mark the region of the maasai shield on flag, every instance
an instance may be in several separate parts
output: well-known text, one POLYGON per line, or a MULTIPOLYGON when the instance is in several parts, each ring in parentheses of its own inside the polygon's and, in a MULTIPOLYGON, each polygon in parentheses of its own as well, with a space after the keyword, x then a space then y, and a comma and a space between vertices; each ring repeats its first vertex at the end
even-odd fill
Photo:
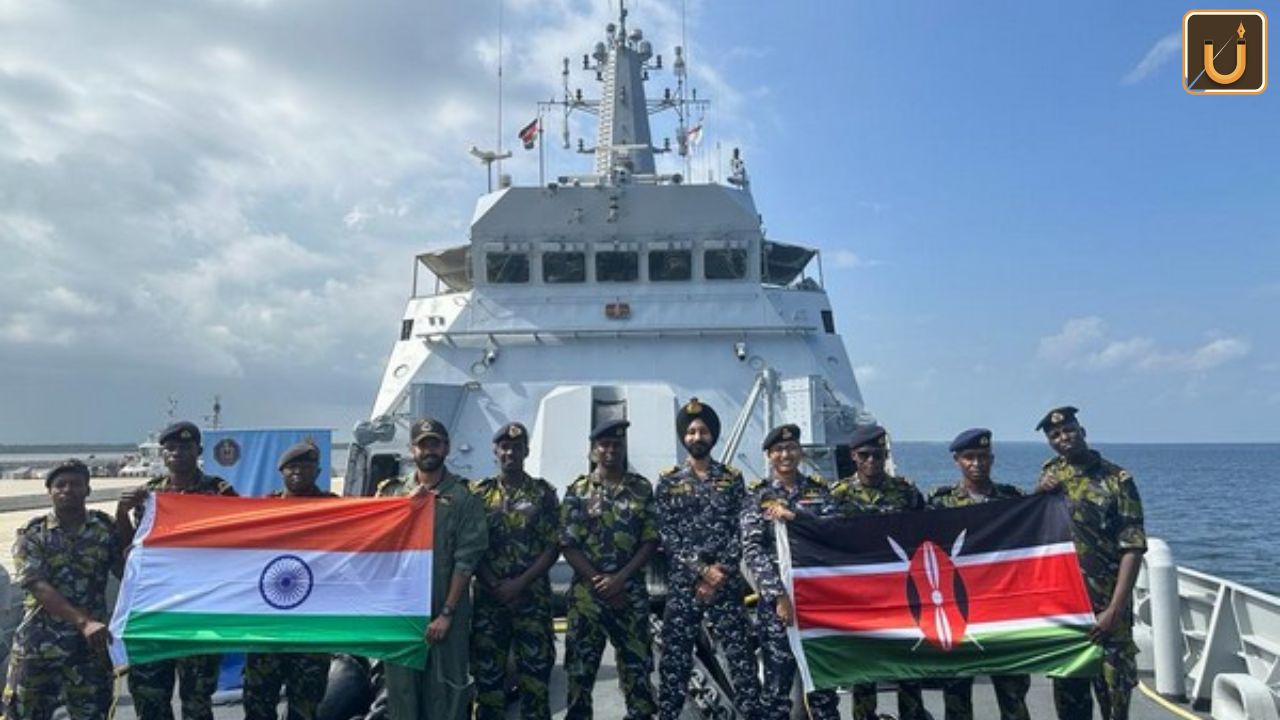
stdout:
POLYGON ((788 631, 807 691, 868 681, 1020 673, 1078 676, 1096 673, 1101 651, 1086 636, 1095 619, 1081 574, 1066 506, 1060 494, 1037 494, 1029 497, 926 512, 799 520, 777 533, 783 576, 793 594, 797 624, 788 631))
POLYGON ((433 498, 244 498, 160 493, 149 496, 146 511, 130 551, 116 609, 111 622, 112 660, 119 666, 195 654, 231 651, 284 652, 346 652, 422 668, 427 657, 424 635, 429 619, 431 592, 433 498))

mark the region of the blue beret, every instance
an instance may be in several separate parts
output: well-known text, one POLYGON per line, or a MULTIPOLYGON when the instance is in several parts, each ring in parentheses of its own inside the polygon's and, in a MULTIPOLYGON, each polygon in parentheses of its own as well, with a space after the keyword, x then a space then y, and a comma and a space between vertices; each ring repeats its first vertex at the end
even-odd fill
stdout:
POLYGON ((883 427, 874 424, 857 428, 850 437, 849 444, 850 449, 855 450, 862 447, 871 445, 882 448, 886 447, 887 443, 887 432, 883 427))
POLYGON ((676 423, 677 435, 683 437, 689 426, 696 419, 701 419, 706 425, 714 440, 719 438, 721 423, 717 413, 708 405, 693 397, 681 407, 677 414, 676 423))
POLYGON ((782 442, 794 441, 798 443, 801 439, 801 432, 799 427, 794 424, 785 424, 774 428, 766 435, 762 444, 762 449, 767 451, 773 446, 782 442))
POLYGON ((590 440, 594 442, 601 439, 624 439, 630 423, 624 419, 612 419, 603 421, 594 428, 590 434, 590 440))
POLYGON ((1078 410, 1076 407, 1068 406, 1062 406, 1051 410, 1040 420, 1035 429, 1039 431, 1047 432, 1056 426, 1075 421, 1078 410))
POLYGON ((992 433, 989 429, 981 428, 970 428, 958 434, 950 445, 949 450, 953 453, 975 449, 990 449, 992 433))
POLYGON ((201 433, 199 429, 195 424, 188 421, 179 421, 170 425, 163 430, 158 437, 158 443, 162 445, 169 441, 190 441, 198 444, 201 440, 201 433))
POLYGON ((320 453, 318 448, 313 441, 308 440, 304 440, 293 445, 286 449, 279 458, 277 466, 279 470, 283 470, 289 464, 296 461, 303 461, 318 462, 320 458, 320 453))
POLYGON ((74 473, 82 475, 87 481, 91 474, 89 469, 80 459, 70 458, 61 462, 49 470, 45 476, 45 488, 50 487, 53 481, 58 475, 66 473, 74 473))
POLYGON ((528 444, 528 430, 524 425, 518 422, 509 422, 497 430, 492 439, 492 443, 496 444, 505 440, 522 441, 528 444))
POLYGON ((411 426, 410 439, 411 443, 415 443, 423 437, 428 436, 434 436, 446 442, 449 442, 449 434, 444 424, 438 420, 430 417, 422 417, 415 421, 411 426))

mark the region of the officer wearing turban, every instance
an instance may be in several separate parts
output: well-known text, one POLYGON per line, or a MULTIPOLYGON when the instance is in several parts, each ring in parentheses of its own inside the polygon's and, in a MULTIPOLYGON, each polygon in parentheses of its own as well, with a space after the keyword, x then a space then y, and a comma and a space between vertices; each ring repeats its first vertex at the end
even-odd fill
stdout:
POLYGON ((643 570, 656 551, 659 538, 654 510, 653 490, 647 478, 627 471, 626 440, 629 423, 621 418, 600 422, 590 434, 593 471, 574 480, 567 489, 561 508, 561 545, 565 559, 576 572, 568 596, 565 668, 568 686, 566 720, 589 720, 592 716, 592 691, 607 637, 615 650, 621 688, 627 705, 626 720, 650 719, 656 711, 650 679, 653 663, 648 621, 649 601, 643 570))
POLYGON ((736 704, 743 717, 756 718, 760 714, 759 689, 749 621, 743 601, 746 586, 739 569, 742 556, 739 532, 739 512, 746 493, 741 472, 710 457, 721 428, 719 416, 711 406, 693 397, 679 408, 675 418, 676 434, 688 454, 684 462, 661 473, 656 493, 660 533, 669 564, 668 595, 664 616, 658 708, 660 720, 675 720, 681 716, 692 669, 692 652, 705 615, 727 659, 736 704))

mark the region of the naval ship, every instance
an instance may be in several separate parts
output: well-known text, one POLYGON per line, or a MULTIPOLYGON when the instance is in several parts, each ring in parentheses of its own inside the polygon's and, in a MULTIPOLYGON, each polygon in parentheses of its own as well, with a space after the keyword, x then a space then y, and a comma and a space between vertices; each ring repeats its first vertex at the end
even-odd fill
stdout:
MULTIPOLYGON (((593 114, 597 130, 594 146, 578 145, 594 161, 591 171, 518 188, 500 175, 497 189, 479 198, 466 240, 416 255, 411 293, 370 414, 353 430, 344 493, 370 496, 380 480, 408 470, 408 424, 425 414, 446 422, 451 434, 450 468, 477 478, 495 471, 489 441, 495 429, 511 419, 526 423, 533 433, 527 469, 562 488, 588 467, 588 429, 605 419, 628 418, 630 468, 652 479, 680 456, 673 418, 679 404, 695 396, 715 407, 725 422, 718 457, 757 477, 766 475, 759 444, 766 429, 788 421, 801 426, 810 470, 832 478, 852 474, 844 441, 856 427, 875 421, 865 407, 827 295, 818 250, 768 238, 752 195, 745 161, 736 150, 726 182, 695 183, 687 174, 658 172, 657 156, 669 152, 686 159, 706 103, 688 89, 684 52, 677 46, 669 64, 674 87, 649 100, 644 83, 664 65, 640 29, 628 29, 625 7, 580 66, 600 82, 600 98, 591 101, 568 85, 570 62, 565 59, 563 98, 539 105, 544 112, 593 114), (650 116, 674 114, 674 141, 655 142, 650 116)), ((1133 597, 1143 685, 1134 695, 1133 719, 1208 717, 1225 720, 1280 719, 1280 599, 1211 575, 1174 566, 1166 545, 1154 539, 1133 597)), ((715 647, 705 638, 698 649, 685 717, 738 718, 715 647)), ((368 674, 349 659, 335 662, 322 719, 366 717, 368 674)), ((4 651, 20 616, 21 589, 0 577, 0 646, 4 651)), ((623 702, 606 667, 594 693, 598 718, 623 717, 623 702)), ((1035 677, 1028 703, 1034 718, 1054 718, 1049 681, 1035 677)), ((46 502, 42 492, 0 499, 0 512, 30 514, 46 502)), ((974 692, 976 718, 999 717, 989 685, 980 677, 974 692)), ((233 692, 219 695, 216 718, 242 717, 233 692)), ((557 666, 551 694, 556 717, 563 715, 564 676, 557 666)), ((940 693, 925 692, 927 709, 942 718, 940 693)), ((895 706, 887 686, 879 701, 882 712, 895 706)), ((127 696, 115 716, 134 717, 127 696)), ((385 717, 375 702, 367 718, 385 717)))

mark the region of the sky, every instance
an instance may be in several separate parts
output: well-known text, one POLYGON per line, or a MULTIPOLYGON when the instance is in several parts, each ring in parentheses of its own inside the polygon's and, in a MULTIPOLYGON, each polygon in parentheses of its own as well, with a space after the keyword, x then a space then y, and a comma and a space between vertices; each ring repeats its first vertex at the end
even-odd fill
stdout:
MULTIPOLYGON (((733 147, 741 148, 769 237, 821 248, 825 282, 869 409, 901 439, 948 439, 965 426, 990 426, 1001 440, 1033 440, 1035 420, 1054 404, 1077 404, 1092 439, 1135 442, 1280 441, 1280 146, 1280 86, 1256 96, 1191 96, 1180 84, 1181 8, 1164 3, 1003 3, 686 2, 636 1, 630 19, 669 61, 684 32, 692 85, 712 103, 692 177, 704 181, 733 147)), ((341 440, 369 410, 408 295, 415 252, 462 242, 486 175, 466 149, 512 144, 540 100, 560 93, 560 57, 588 53, 616 11, 607 0, 506 0, 498 43, 499 2, 196 0, 165 4, 0 0, 0 443, 135 441, 164 422, 170 396, 183 416, 201 418, 219 394, 230 426, 331 426, 341 440), (503 123, 496 123, 499 46, 503 60, 503 123)), ((537 154, 518 149, 505 168, 519 185, 537 182, 537 154)), ((556 173, 588 172, 591 159, 551 152, 547 161, 556 173)), ((673 83, 668 73, 654 73, 650 94, 673 83)), ((594 95, 593 80, 577 73, 572 84, 594 95)))

